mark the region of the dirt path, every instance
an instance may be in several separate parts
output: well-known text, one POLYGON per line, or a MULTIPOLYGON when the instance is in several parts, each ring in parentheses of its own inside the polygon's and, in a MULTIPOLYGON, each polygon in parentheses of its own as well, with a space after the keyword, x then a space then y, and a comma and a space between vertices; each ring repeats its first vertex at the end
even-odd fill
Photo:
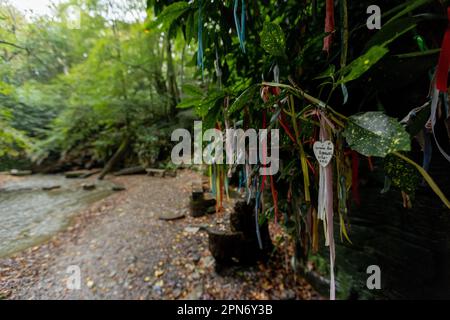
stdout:
POLYGON ((27 250, 13 257, 0 260, 0 298, 21 299, 236 299, 309 299, 318 297, 307 284, 300 279, 293 279, 292 272, 286 273, 281 257, 276 254, 269 266, 260 265, 252 268, 234 267, 217 274, 214 268, 214 259, 209 255, 206 233, 201 231, 193 232, 185 227, 207 224, 211 226, 224 223, 223 218, 214 215, 195 219, 188 217, 188 200, 192 181, 201 179, 198 173, 183 170, 176 178, 162 178, 139 176, 112 178, 113 182, 123 184, 127 189, 99 202, 76 217, 71 227, 55 236, 52 240, 44 244, 27 250), (78 266, 81 271, 81 290, 66 289, 69 266, 78 266), (187 213, 185 219, 167 222, 158 219, 158 215, 171 211, 187 213))

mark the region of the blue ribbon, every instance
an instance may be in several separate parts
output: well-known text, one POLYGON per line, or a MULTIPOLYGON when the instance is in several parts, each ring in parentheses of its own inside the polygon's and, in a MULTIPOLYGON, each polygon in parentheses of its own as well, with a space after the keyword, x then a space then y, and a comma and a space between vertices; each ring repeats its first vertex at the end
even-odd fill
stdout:
POLYGON ((443 103, 445 110, 445 117, 443 118, 447 119, 450 116, 449 113, 448 93, 443 93, 442 95, 443 103))
POLYGON ((217 173, 216 166, 214 163, 212 166, 212 182, 211 191, 214 196, 216 196, 217 191, 216 188, 216 179, 217 179, 216 175, 217 173))
MULTIPOLYGON (((255 217, 256 229, 256 233, 259 247, 262 251, 263 247, 259 225, 259 207, 261 194, 260 185, 259 183, 256 183, 256 190, 257 190, 255 202, 256 202, 255 209, 255 217)), ((257 181, 256 178, 255 181, 256 182, 257 181)))
POLYGON ((422 167, 428 172, 429 170, 432 157, 432 150, 433 152, 432 145, 431 134, 425 131, 424 132, 424 142, 423 159, 423 163, 422 167))
POLYGON ((240 44, 241 49, 245 54, 245 4, 245 0, 241 0, 242 4, 241 13, 241 20, 239 24, 239 22, 237 13, 238 9, 238 4, 239 0, 235 0, 234 5, 234 18, 237 32, 240 44))
POLYGON ((204 63, 203 54, 204 56, 203 47, 203 34, 203 29, 202 8, 202 0, 199 0, 198 22, 198 43, 197 60, 197 64, 200 68, 201 66, 202 73, 202 77, 203 79, 204 67, 204 63))

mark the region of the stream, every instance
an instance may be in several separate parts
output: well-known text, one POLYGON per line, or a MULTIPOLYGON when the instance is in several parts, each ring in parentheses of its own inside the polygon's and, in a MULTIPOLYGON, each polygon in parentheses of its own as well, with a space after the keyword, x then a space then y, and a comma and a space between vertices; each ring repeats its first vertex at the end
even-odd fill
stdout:
POLYGON ((61 175, 33 175, 4 183, 0 188, 0 258, 5 257, 22 250, 35 245, 49 238, 56 233, 68 226, 73 216, 91 204, 108 196, 113 193, 112 188, 114 184, 107 181, 95 181, 96 189, 88 191, 83 189, 83 184, 94 181, 82 179, 67 179, 61 175), (60 187, 50 190, 45 190, 56 186, 60 187))

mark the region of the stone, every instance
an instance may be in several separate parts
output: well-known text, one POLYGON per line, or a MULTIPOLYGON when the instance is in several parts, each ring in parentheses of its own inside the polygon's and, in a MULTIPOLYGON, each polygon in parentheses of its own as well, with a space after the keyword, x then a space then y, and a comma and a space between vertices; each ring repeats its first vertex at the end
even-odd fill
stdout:
POLYGON ((118 192, 123 191, 127 190, 126 189, 124 186, 120 185, 115 185, 112 187, 112 191, 118 192))
POLYGON ((93 183, 85 183, 87 184, 82 184, 82 186, 83 190, 90 191, 95 189, 96 187, 97 186, 93 183))
POLYGON ((163 213, 159 215, 158 219, 162 220, 167 221, 177 220, 185 218, 185 214, 181 212, 166 212, 168 213, 163 213))

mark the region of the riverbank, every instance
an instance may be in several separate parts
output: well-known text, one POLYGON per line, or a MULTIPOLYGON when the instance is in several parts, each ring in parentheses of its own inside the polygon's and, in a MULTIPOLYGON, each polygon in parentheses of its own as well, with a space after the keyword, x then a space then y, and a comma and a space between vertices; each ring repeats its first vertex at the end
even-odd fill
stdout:
POLYGON ((219 226, 226 223, 227 211, 222 216, 210 215, 195 219, 188 216, 188 202, 192 182, 201 178, 198 173, 184 170, 175 178, 164 178, 141 176, 109 177, 112 183, 123 185, 126 189, 94 204, 76 216, 69 227, 41 245, 30 248, 12 257, 0 259, 0 297, 11 299, 224 299, 306 299, 319 298, 301 278, 295 278, 288 268, 283 254, 277 253, 267 265, 260 264, 254 267, 235 267, 224 269, 218 274, 214 267, 215 262, 208 250, 207 234, 195 227, 200 226, 219 226), (69 266, 78 266, 81 271, 81 290, 70 290, 66 287, 69 266), (181 213, 187 215, 184 219, 165 221, 158 219, 161 213, 181 213))

